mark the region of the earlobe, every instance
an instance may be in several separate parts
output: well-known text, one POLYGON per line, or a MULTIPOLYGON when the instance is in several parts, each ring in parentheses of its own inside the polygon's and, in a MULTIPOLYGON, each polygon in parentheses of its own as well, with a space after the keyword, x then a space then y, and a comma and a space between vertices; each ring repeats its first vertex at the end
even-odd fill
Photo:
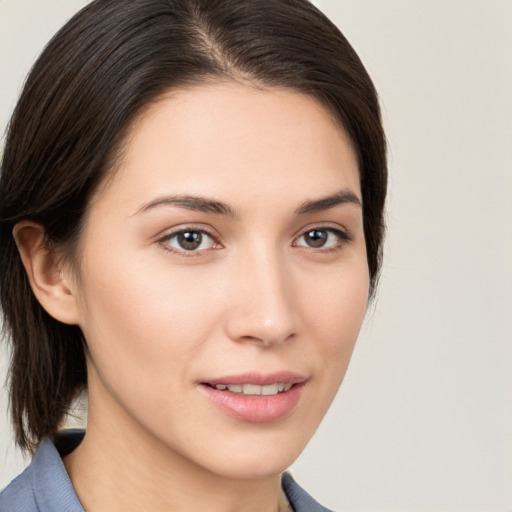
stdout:
POLYGON ((48 245, 45 239, 45 228, 37 223, 29 221, 21 221, 14 226, 13 234, 33 292, 41 305, 52 317, 66 324, 79 324, 79 317, 76 299, 60 265, 59 258, 48 245))

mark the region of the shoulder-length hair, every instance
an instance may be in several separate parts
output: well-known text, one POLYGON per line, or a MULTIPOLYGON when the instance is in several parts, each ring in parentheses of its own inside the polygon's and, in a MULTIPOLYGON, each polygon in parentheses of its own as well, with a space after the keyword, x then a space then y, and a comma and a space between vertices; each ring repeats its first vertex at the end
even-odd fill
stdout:
POLYGON ((350 137, 358 158, 363 207, 364 230, 372 295, 375 289, 382 258, 383 216, 387 180, 386 145, 376 91, 359 57, 335 25, 306 0, 94 0, 73 17, 48 44, 29 75, 10 122, 1 166, 0 189, 0 298, 4 316, 4 330, 12 345, 12 359, 9 377, 11 408, 17 443, 24 449, 34 449, 42 438, 55 434, 75 395, 86 387, 85 341, 79 327, 60 323, 43 310, 32 292, 12 235, 14 225, 25 218, 41 224, 45 228, 47 245, 72 256, 89 199, 111 169, 129 125, 142 110, 171 89, 214 80, 241 80, 261 86, 290 88, 315 98, 332 114, 350 137))

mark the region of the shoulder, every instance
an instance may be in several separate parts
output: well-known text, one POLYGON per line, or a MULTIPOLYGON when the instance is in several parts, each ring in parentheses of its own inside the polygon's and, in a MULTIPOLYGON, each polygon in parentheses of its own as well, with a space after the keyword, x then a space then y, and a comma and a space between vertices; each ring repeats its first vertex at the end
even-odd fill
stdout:
MULTIPOLYGON (((59 512, 65 510, 69 512, 84 512, 67 474, 61 458, 61 451, 52 440, 46 439, 40 445, 29 466, 0 493, 0 512, 59 512)), ((63 445, 68 449, 73 445, 78 445, 83 435, 82 431, 62 434, 57 441, 57 445, 63 445)))
POLYGON ((285 472, 282 477, 282 486, 294 511, 297 512, 333 512, 324 507, 311 497, 303 488, 299 486, 288 472, 285 472))
POLYGON ((38 512, 38 510, 32 486, 31 470, 29 466, 26 470, 13 480, 0 494, 0 512, 38 512))

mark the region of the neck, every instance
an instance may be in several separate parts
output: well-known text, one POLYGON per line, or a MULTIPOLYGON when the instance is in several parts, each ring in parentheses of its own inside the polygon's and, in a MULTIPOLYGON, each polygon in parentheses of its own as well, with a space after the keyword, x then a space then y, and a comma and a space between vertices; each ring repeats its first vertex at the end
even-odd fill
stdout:
POLYGON ((64 463, 81 503, 87 512, 127 512, 145 510, 156 512, 164 511, 255 512, 277 512, 281 489, 280 474, 267 477, 237 479, 216 474, 194 463, 150 436, 142 427, 112 418, 112 409, 107 413, 103 406, 95 407, 95 403, 90 403, 88 425, 85 437, 77 449, 64 458, 64 463))

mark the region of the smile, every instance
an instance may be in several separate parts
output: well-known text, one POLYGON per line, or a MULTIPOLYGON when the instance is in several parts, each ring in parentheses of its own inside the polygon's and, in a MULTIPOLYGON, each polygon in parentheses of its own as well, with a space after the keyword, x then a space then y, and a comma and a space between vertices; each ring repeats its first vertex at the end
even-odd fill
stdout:
POLYGON ((308 379, 305 375, 285 371, 264 375, 257 373, 246 373, 241 375, 217 378, 200 383, 199 390, 210 402, 214 404, 224 413, 238 420, 254 423, 264 423, 276 421, 286 417, 294 410, 298 403, 308 379))
POLYGON ((277 383, 266 385, 246 384, 218 384, 213 387, 220 391, 228 391, 232 393, 243 395, 248 395, 273 396, 290 390, 293 385, 292 383, 277 383))

